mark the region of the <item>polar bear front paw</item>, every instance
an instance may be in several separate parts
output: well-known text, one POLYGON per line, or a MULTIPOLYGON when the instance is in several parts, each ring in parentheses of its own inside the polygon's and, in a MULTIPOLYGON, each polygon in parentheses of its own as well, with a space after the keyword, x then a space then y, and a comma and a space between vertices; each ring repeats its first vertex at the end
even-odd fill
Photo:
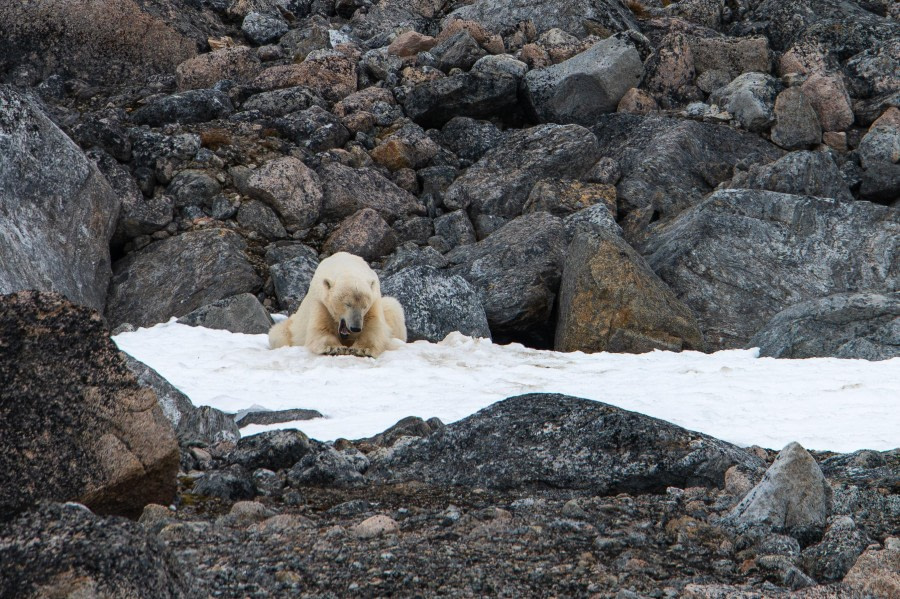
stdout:
POLYGON ((349 348, 341 346, 325 346, 320 353, 323 355, 335 356, 342 355, 350 355, 349 348))
POLYGON ((363 357, 374 358, 374 356, 370 349, 364 348, 351 347, 346 349, 348 350, 347 354, 359 357, 363 357))

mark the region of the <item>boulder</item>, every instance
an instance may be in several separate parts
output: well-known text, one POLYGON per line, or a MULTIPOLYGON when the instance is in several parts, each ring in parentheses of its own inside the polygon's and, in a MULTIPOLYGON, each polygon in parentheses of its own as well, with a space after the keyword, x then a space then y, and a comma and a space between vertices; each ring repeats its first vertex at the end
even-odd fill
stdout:
POLYGON ((806 548, 802 553, 801 560, 804 570, 818 581, 823 583, 836 582, 842 580, 869 544, 867 534, 858 528, 853 519, 848 516, 837 516, 831 520, 820 543, 806 548))
POLYGON ((893 597, 900 594, 900 537, 893 536, 885 539, 883 548, 875 547, 868 547, 854 564, 843 580, 843 584, 852 591, 871 596, 893 597))
POLYGON ((844 70, 854 96, 864 98, 876 97, 897 92, 900 88, 900 73, 896 67, 900 54, 900 40, 895 26, 894 33, 883 41, 866 48, 846 61, 844 70))
POLYGON ((620 237, 610 233, 581 231, 575 235, 567 250, 558 302, 559 310, 555 341, 556 351, 612 352, 641 353, 657 349, 673 351, 704 349, 705 345, 696 321, 691 312, 650 268, 641 256, 620 237))
POLYGON ((102 311, 106 302, 105 294, 111 275, 109 244, 115 228, 121 201, 94 164, 42 111, 34 101, 7 86, 0 86, 0 155, 4 156, 0 176, 0 279, 0 294, 29 289, 60 292, 73 301, 102 311))
POLYGON ((593 125, 599 115, 615 111, 620 101, 627 91, 639 84, 643 75, 643 66, 640 55, 632 42, 625 35, 610 37, 593 45, 587 50, 561 63, 544 68, 529 71, 525 78, 526 99, 539 122, 576 123, 585 126, 593 125))
POLYGON ((235 219, 240 227, 246 230, 257 234, 264 239, 270 240, 286 238, 288 234, 277 214, 272 208, 262 202, 254 200, 246 200, 240 203, 235 219))
POLYGON ((815 110, 812 105, 801 90, 797 88, 789 88, 778 94, 775 102, 774 113, 776 122, 771 131, 771 140, 781 147, 790 150, 803 149, 820 144, 822 140, 822 129, 815 110))
POLYGON ((655 233, 645 245, 645 254, 651 267, 696 314, 707 342, 715 349, 742 347, 777 313, 801 301, 862 289, 881 292, 897 289, 900 284, 900 249, 896 242, 900 233, 900 217, 895 210, 865 202, 845 202, 754 190, 720 190, 655 233))
POLYGON ((504 133, 495 125, 489 121, 481 121, 466 117, 453 117, 438 131, 428 132, 440 145, 448 149, 461 159, 471 162, 476 162, 487 152, 500 143, 504 137, 504 133))
POLYGON ((415 266, 405 268, 381 281, 382 295, 396 298, 404 308, 408 341, 426 340, 432 342, 442 341, 449 333, 456 331, 468 336, 490 338, 491 334, 485 312, 475 288, 459 275, 451 275, 429 266, 415 266))
POLYGON ((319 177, 300 160, 291 156, 284 156, 270 161, 255 170, 247 181, 247 191, 249 195, 264 202, 276 210, 286 226, 297 228, 309 227, 317 222, 322 210, 324 196, 319 177))
POLYGON ((900 108, 891 107, 873 123, 861 141, 858 150, 860 161, 863 171, 860 192, 861 197, 875 201, 895 201, 900 195, 900 108))
POLYGON ((454 68, 458 68, 467 71, 482 57, 488 54, 467 30, 461 30, 442 40, 429 51, 437 62, 436 66, 447 73, 454 68))
POLYGON ((274 126, 284 137, 314 153, 320 152, 344 146, 351 137, 349 130, 342 124, 341 119, 318 105, 314 105, 307 109, 288 114, 275 120, 274 126))
POLYGON ((8 517, 41 501, 79 501, 98 513, 123 515, 136 518, 147 503, 169 504, 175 497, 179 455, 175 435, 152 390, 141 386, 130 371, 97 312, 71 303, 58 294, 27 291, 1 297, 0 306, 0 378, 4 383, 0 414, 3 430, 0 439, 0 472, 21 474, 17 484, 4 484, 0 490, 0 513, 8 517))
POLYGON ((844 131, 853 124, 854 116, 850 98, 842 79, 838 76, 814 74, 810 77, 800 86, 800 90, 809 100, 816 112, 823 131, 844 131))
POLYGON ((190 124, 207 122, 212 120, 224 118, 232 114, 234 108, 227 94, 215 89, 194 89, 158 98, 132 112, 132 119, 136 124, 157 127, 170 123, 190 124))
POLYGON ((4 565, 3 575, 0 579, 0 595, 14 597, 134 597, 201 598, 207 595, 204 585, 200 584, 165 542, 138 523, 119 518, 104 518, 75 503, 46 503, 34 510, 20 515, 0 529, 0 560, 4 565))
POLYGON ((275 295, 281 308, 292 314, 298 307, 308 290, 310 282, 319 263, 318 255, 315 250, 303 245, 297 244, 268 251, 266 257, 270 267, 270 273, 274 286, 275 295))
POLYGON ((139 251, 133 252, 114 264, 113 275, 109 290, 106 316, 113 328, 125 322, 138 326, 148 326, 168 320, 171 316, 181 316, 214 301, 245 292, 255 293, 263 283, 243 252, 247 243, 236 233, 223 228, 189 232, 154 243, 139 251))
POLYGON ((288 31, 288 23, 283 19, 279 13, 263 13, 251 11, 244 18, 241 25, 241 32, 256 45, 261 45, 275 42, 288 31))
POLYGON ((322 215, 324 219, 334 221, 343 219, 365 208, 371 208, 378 212, 383 219, 390 223, 410 215, 424 213, 424 208, 413 195, 397 186, 374 169, 370 168, 355 169, 339 163, 326 163, 318 171, 324 193, 322 215))
POLYGON ((296 112, 306 110, 314 106, 326 108, 326 102, 307 87, 303 86, 295 86, 256 93, 246 99, 240 107, 245 111, 257 111, 266 116, 275 117, 281 117, 296 112))
POLYGON ((261 63, 254 50, 246 46, 235 46, 216 50, 190 58, 177 66, 176 71, 176 82, 178 89, 182 91, 193 89, 209 88, 222 80, 230 80, 242 82, 251 80, 257 76, 262 69, 261 63))
POLYGON ((794 537, 804 546, 821 538, 832 509, 832 491, 815 459, 799 444, 795 442, 786 446, 778 455, 761 480, 726 517, 725 521, 740 531, 754 532, 759 531, 782 533, 794 537))
POLYGON ((272 324, 272 319, 254 294, 250 293, 244 293, 222 299, 201 307, 178 319, 177 323, 245 334, 260 334, 267 333, 272 324))
POLYGON ((596 495, 663 493, 667 487, 722 487, 726 470, 736 463, 756 471, 764 466, 760 459, 732 445, 660 420, 599 402, 562 395, 536 393, 504 399, 473 415, 439 429, 422 439, 394 449, 387 461, 373 464, 374 476, 390 480, 414 480, 436 485, 456 485, 528 492, 552 489, 589 492, 596 495))
POLYGON ((737 172, 727 187, 749 189, 760 189, 798 195, 805 195, 849 201, 854 199, 849 188, 832 156, 828 152, 810 151, 794 151, 769 164, 751 166, 749 170, 737 172))
POLYGON ((345 219, 326 240, 323 246, 323 251, 328 254, 333 254, 339 252, 346 252, 359 256, 368 261, 376 260, 393 252, 398 243, 397 236, 388 224, 375 209, 364 208, 345 219))
POLYGON ((740 75, 727 85, 718 89, 711 94, 710 100, 733 115, 742 126, 749 131, 759 132, 767 130, 775 120, 774 107, 781 85, 775 78, 763 73, 752 72, 740 75))
POLYGON ((492 333, 505 335, 522 333, 532 328, 546 327, 551 315, 561 275, 565 251, 565 235, 561 220, 544 212, 536 212, 513 220, 478 243, 458 247, 447 254, 451 273, 460 275, 475 287, 481 299, 492 333))
POLYGON ((596 204, 565 217, 563 221, 567 243, 571 243, 577 233, 583 229, 592 232, 605 233, 622 237, 622 228, 617 224, 613 215, 605 204, 596 204))
POLYGON ((781 358, 833 357, 851 359, 884 360, 900 356, 900 292, 883 294, 863 292, 831 295, 798 303, 778 313, 751 338, 747 347, 760 347, 760 355, 781 358))
POLYGON ((311 451, 310 441, 305 434, 299 431, 290 429, 269 431, 241 438, 237 443, 236 447, 226 455, 226 461, 230 464, 236 464, 250 470, 264 468, 274 471, 290 468, 311 451))
POLYGON ((614 215, 617 209, 616 202, 616 191, 614 185, 599 183, 590 183, 572 180, 544 179, 534 185, 523 208, 523 212, 545 211, 557 216, 564 217, 597 204, 603 204, 610 213, 614 215))
POLYGON ((750 72, 769 73, 772 65, 772 55, 768 40, 764 37, 697 36, 688 38, 688 41, 697 75, 712 71, 721 71, 729 74, 731 78, 750 72))
POLYGON ((511 217, 519 216, 533 186, 541 179, 550 177, 577 178, 594 165, 600 156, 595 138, 590 131, 578 125, 545 124, 527 129, 508 132, 503 141, 487 153, 448 188, 443 198, 444 205, 452 209, 468 209, 472 212, 511 217))
POLYGON ((474 226, 464 210, 458 210, 440 216, 433 220, 435 234, 444 238, 451 248, 476 242, 476 235, 474 226))

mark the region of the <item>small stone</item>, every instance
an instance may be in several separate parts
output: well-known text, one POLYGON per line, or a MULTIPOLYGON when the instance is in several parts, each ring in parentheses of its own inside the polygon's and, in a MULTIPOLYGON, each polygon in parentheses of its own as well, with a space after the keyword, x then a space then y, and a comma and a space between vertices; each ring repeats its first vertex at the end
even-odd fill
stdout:
POLYGON ((369 539, 383 535, 395 533, 399 531, 399 526, 395 520, 385 515, 375 515, 358 524, 351 529, 351 533, 358 538, 363 539, 369 539))
POLYGON ((388 53, 401 57, 414 56, 420 52, 428 52, 437 42, 433 37, 421 34, 415 31, 407 31, 394 39, 388 47, 388 53))
POLYGON ((621 112, 640 115, 650 114, 659 110, 656 100, 647 92, 638 88, 631 88, 624 94, 617 107, 617 112, 621 112))

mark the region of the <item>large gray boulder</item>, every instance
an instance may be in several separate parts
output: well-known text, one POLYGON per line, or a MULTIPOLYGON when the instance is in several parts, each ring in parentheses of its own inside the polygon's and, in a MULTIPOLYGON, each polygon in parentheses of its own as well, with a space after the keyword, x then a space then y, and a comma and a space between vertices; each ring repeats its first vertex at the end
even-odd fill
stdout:
POLYGON ((857 290, 880 292, 895 290, 900 286, 900 212, 866 202, 845 202, 756 190, 725 189, 715 192, 702 202, 656 232, 647 242, 645 254, 651 267, 696 314, 707 342, 715 349, 743 347, 775 314, 801 301, 857 290))
POLYGON ((558 304, 559 313, 555 341, 556 351, 613 352, 641 353, 657 349, 680 351, 684 349, 702 350, 705 346, 695 318, 691 312, 650 268, 641 256, 615 233, 580 231, 567 248, 558 304))
POLYGON ((107 316, 112 328, 126 322, 138 326, 148 326, 168 320, 171 316, 182 316, 206 304, 241 293, 257 291, 263 283, 244 253, 246 243, 238 234, 226 229, 211 229, 186 233, 157 242, 116 262, 113 269, 114 274, 109 288, 107 316))
POLYGON ((806 195, 850 201, 854 199, 849 188, 832 156, 828 152, 806 151, 792 152, 769 164, 751 166, 749 170, 737 172, 727 187, 749 189, 760 189, 798 195, 806 195))
POLYGON ((575 123, 585 126, 593 125, 599 115, 615 111, 625 92, 639 84, 643 73, 643 65, 638 51, 626 36, 613 36, 595 44, 588 49, 565 61, 548 67, 529 71, 525 78, 526 99, 540 122, 575 123))
POLYGON ((520 491, 551 489, 583 490, 598 495, 661 493, 671 486, 682 488, 693 486, 722 487, 727 468, 738 465, 757 471, 765 466, 760 459, 732 445, 660 420, 599 402, 556 394, 529 394, 503 400, 467 418, 449 425, 420 440, 394 450, 385 462, 375 463, 370 473, 392 480, 413 480, 440 485, 458 485, 520 491))
POLYGON ((308 291, 311 280, 319 263, 318 255, 315 250, 300 244, 274 248, 266 252, 266 259, 270 266, 269 270, 274 286, 274 291, 280 307, 290 313, 295 312, 308 291))
POLYGON ((833 295, 798 303, 778 313, 751 338, 747 346, 760 348, 760 355, 783 358, 833 357, 854 359, 883 360, 900 356, 900 292, 882 294, 864 292, 833 295))
POLYGON ((318 173, 323 191, 322 219, 332 221, 339 221, 365 208, 376 210, 389 224, 411 215, 424 213, 424 208, 412 194, 396 185, 372 168, 353 168, 334 162, 320 166, 318 173))
POLYGON ((594 164, 600 156, 594 135, 582 126, 571 124, 567 125, 547 124, 508 133, 502 142, 489 151, 450 186, 444 194, 443 202, 450 209, 469 209, 471 213, 479 213, 510 217, 519 216, 534 184, 545 178, 578 178, 594 164))
POLYGON ((20 515, 0 529, 0 560, 4 565, 0 583, 0 597, 154 597, 164 599, 202 598, 208 594, 160 537, 149 533, 141 524, 120 518, 104 518, 75 503, 47 503, 34 510, 20 515))
POLYGON ((291 156, 285 156, 268 162, 253 172, 247 183, 247 193, 272 207, 287 226, 298 228, 311 227, 319 218, 323 204, 323 192, 318 175, 298 159, 291 156))
POLYGON ((250 293, 244 293, 221 299, 196 309, 178 319, 179 323, 191 326, 196 326, 245 334, 260 334, 268 332, 273 323, 267 311, 254 294, 250 293))
POLYGON ((227 117, 234 112, 234 108, 227 94, 215 89, 195 89, 158 98, 134 111, 132 115, 132 120, 139 125, 161 126, 169 123, 179 123, 183 124, 200 123, 227 117))
POLYGON ((416 266, 403 269, 381 282, 382 295, 396 298, 404 308, 408 341, 425 340, 438 343, 455 330, 467 336, 487 338, 491 336, 485 311, 475 288, 459 275, 451 275, 429 266, 416 266))
POLYGON ((93 163, 41 110, 32 100, 7 86, 0 86, 0 226, 0 294, 29 289, 60 292, 73 301, 102 311, 106 302, 106 290, 111 274, 109 246, 120 207, 120 200, 93 163))
POLYGON ((615 32, 640 29, 631 11, 619 0, 479 0, 450 13, 445 22, 454 19, 474 20, 492 32, 504 34, 523 22, 531 20, 538 34, 554 28, 558 28, 580 38, 592 33, 600 33, 605 30, 615 32))
POLYGON ((710 101, 732 114, 741 126, 750 131, 758 132, 767 130, 771 126, 775 119, 774 109, 776 98, 782 86, 778 80, 767 74, 756 72, 749 72, 737 77, 727 85, 714 91, 710 97, 710 101))
POLYGON ((99 513, 137 517, 146 503, 168 504, 175 498, 179 453, 172 427, 163 414, 153 391, 140 385, 126 365, 123 355, 114 345, 99 313, 71 303, 58 294, 27 291, 0 297, 0 380, 4 381, 0 409, 0 472, 17 480, 0 486, 0 515, 8 517, 41 501, 79 501, 99 513))
POLYGON ((450 272, 461 276, 476 288, 492 331, 496 334, 518 334, 535 327, 546 327, 551 315, 561 276, 565 252, 565 234, 561 219, 538 211, 513 220, 478 243, 461 246, 448 253, 446 258, 451 262, 450 272))

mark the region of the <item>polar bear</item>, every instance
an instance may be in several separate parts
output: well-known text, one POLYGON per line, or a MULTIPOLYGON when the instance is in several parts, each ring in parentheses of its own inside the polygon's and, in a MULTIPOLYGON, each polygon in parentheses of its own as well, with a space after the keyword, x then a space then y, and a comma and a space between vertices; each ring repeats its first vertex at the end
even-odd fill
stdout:
POLYGON ((379 280, 376 274, 362 258, 345 252, 339 252, 323 260, 316 269, 308 290, 298 309, 291 317, 274 325, 269 332, 269 344, 272 349, 284 346, 304 346, 315 354, 376 357, 394 344, 393 338, 405 342, 407 338, 403 308, 395 298, 381 296, 379 280))

